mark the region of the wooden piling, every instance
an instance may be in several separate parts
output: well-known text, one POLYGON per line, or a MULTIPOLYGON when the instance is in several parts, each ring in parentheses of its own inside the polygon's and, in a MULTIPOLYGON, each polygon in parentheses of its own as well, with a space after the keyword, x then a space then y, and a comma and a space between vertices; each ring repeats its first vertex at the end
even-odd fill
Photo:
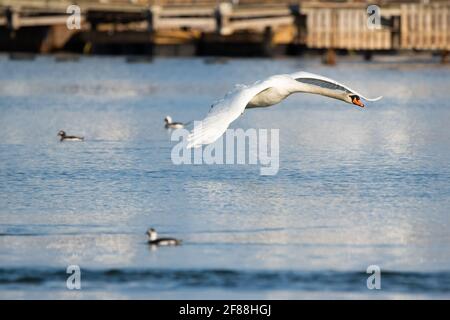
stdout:
POLYGON ((332 66, 336 64, 336 53, 335 49, 330 48, 326 50, 325 56, 323 59, 324 64, 326 64, 332 66))
POLYGON ((444 64, 449 63, 449 56, 450 58, 449 50, 443 50, 441 53, 441 63, 444 64))
POLYGON ((220 3, 217 7, 216 12, 215 10, 216 16, 216 32, 221 35, 225 35, 223 36, 229 35, 233 33, 233 30, 230 24, 230 20, 233 9, 232 4, 228 3, 220 3))
POLYGON ((265 28, 263 35, 263 46, 262 51, 263 55, 268 57, 272 56, 273 52, 273 32, 271 27, 269 26, 265 28))
POLYGON ((157 5, 153 5, 146 11, 147 21, 148 27, 147 25, 147 30, 153 33, 154 31, 155 33, 158 28, 159 21, 161 12, 162 11, 161 7, 157 5))

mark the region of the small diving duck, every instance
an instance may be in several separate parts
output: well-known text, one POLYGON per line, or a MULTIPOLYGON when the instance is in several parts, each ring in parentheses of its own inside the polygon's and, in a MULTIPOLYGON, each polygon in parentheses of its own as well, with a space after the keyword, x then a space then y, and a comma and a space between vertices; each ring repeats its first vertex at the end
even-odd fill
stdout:
POLYGON ((154 228, 149 228, 146 233, 148 237, 148 244, 150 245, 163 246, 172 246, 181 245, 182 241, 182 240, 177 239, 173 238, 158 238, 158 234, 154 228))
POLYGON ((166 116, 164 120, 165 124, 165 128, 168 129, 179 129, 184 127, 184 124, 180 122, 173 122, 171 117, 170 116, 166 116))
POLYGON ((62 130, 60 130, 57 135, 58 136, 60 136, 60 140, 61 142, 64 141, 84 141, 84 137, 72 136, 70 136, 66 135, 66 132, 62 130))

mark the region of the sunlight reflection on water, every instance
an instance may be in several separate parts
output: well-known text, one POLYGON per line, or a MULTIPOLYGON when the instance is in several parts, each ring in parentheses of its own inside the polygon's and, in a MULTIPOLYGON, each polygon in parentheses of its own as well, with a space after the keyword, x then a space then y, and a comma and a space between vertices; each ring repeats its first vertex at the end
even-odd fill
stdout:
MULTIPOLYGON (((175 268, 249 270, 295 270, 299 272, 334 270, 363 272, 373 262, 388 270, 425 272, 447 270, 450 263, 449 235, 450 177, 450 106, 448 102, 449 68, 430 65, 395 68, 392 64, 343 61, 333 68, 321 65, 317 60, 293 59, 235 59, 223 64, 205 64, 202 59, 156 59, 150 64, 128 64, 121 58, 81 58, 79 62, 55 63, 51 57, 38 57, 34 62, 18 62, 0 58, 0 251, 2 267, 65 267, 68 263, 88 268, 175 268), (335 100, 311 95, 293 95, 280 105, 264 110, 250 110, 233 124, 234 128, 280 128, 280 171, 275 177, 261 177, 258 166, 174 166, 170 160, 171 142, 161 120, 169 113, 175 120, 186 121, 202 118, 212 101, 221 97, 236 83, 249 83, 276 73, 289 73, 297 70, 311 71, 343 82, 369 96, 384 95, 384 99, 361 110, 335 100), (185 246, 152 251, 146 246, 144 231, 154 225, 161 233, 183 238, 185 246), (61 129, 87 137, 84 143, 59 143, 55 134, 61 129)), ((302 296, 298 287, 284 291, 286 297, 302 296)), ((189 293, 169 289, 168 297, 186 297, 189 293)), ((125 297, 137 294, 127 287, 122 293, 118 286, 116 295, 125 297)), ((360 290, 360 283, 356 283, 353 294, 364 297, 360 290)), ((210 290, 220 296, 225 293, 199 287, 197 294, 210 290)), ((277 295, 268 286, 264 291, 267 296, 277 295)), ((426 296, 434 292, 417 292, 426 296)), ((319 291, 323 283, 316 283, 319 291)))

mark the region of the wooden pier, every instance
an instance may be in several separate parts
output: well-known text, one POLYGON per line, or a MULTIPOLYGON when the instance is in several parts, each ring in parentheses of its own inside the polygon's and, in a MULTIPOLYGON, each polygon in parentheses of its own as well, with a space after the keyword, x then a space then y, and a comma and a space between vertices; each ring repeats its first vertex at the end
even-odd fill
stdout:
POLYGON ((437 4, 425 6, 426 5, 409 5, 405 4, 401 6, 401 28, 400 32, 401 38, 401 42, 400 47, 404 49, 429 50, 450 50, 450 3, 446 5, 441 5, 437 4))
POLYGON ((72 2, 63 0, 0 0, 0 51, 20 51, 31 38, 36 51, 51 52, 76 48, 85 52, 97 52, 98 47, 110 45, 123 46, 141 45, 149 47, 153 53, 158 52, 155 48, 167 46, 177 47, 186 46, 191 48, 190 53, 218 53, 222 50, 226 54, 241 46, 242 56, 253 46, 261 54, 271 54, 273 47, 299 47, 304 49, 368 51, 413 50, 439 51, 445 54, 450 50, 450 3, 446 1, 431 1, 427 4, 398 1, 374 1, 380 8, 379 24, 375 29, 368 26, 367 3, 359 1, 280 1, 258 1, 254 0, 240 1, 237 5, 230 2, 184 0, 174 1, 115 0, 87 1, 75 1, 81 10, 81 29, 68 29, 66 24, 69 14, 65 12, 72 2))

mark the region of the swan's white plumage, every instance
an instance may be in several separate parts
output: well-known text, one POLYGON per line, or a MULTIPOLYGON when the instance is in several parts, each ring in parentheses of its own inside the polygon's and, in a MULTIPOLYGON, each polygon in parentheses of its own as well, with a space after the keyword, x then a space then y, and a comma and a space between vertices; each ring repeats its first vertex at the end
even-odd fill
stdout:
POLYGON ((331 79, 318 75, 306 72, 298 72, 287 75, 278 75, 272 76, 265 80, 256 82, 251 86, 238 85, 232 90, 226 94, 224 98, 217 101, 212 105, 210 110, 206 117, 201 121, 195 122, 194 128, 187 138, 187 148, 198 147, 202 145, 212 143, 223 135, 231 123, 241 115, 252 100, 256 96, 261 93, 267 98, 264 102, 269 102, 262 106, 265 106, 276 104, 294 92, 307 92, 320 94, 350 102, 344 99, 344 93, 342 90, 326 88, 320 88, 320 84, 302 84, 297 80, 308 78, 322 81, 326 84, 333 84, 342 88, 351 93, 369 101, 376 101, 382 98, 370 99, 363 96, 354 90, 331 79), (270 89, 266 91, 263 90, 270 89))
POLYGON ((216 140, 225 132, 229 125, 243 113, 247 105, 254 96, 260 92, 270 87, 273 83, 269 79, 265 81, 259 81, 251 86, 240 85, 235 87, 232 91, 228 92, 223 99, 219 100, 212 105, 210 111, 204 119, 198 123, 195 123, 193 131, 187 136, 188 143, 187 148, 198 147, 204 144, 210 144, 216 140))

